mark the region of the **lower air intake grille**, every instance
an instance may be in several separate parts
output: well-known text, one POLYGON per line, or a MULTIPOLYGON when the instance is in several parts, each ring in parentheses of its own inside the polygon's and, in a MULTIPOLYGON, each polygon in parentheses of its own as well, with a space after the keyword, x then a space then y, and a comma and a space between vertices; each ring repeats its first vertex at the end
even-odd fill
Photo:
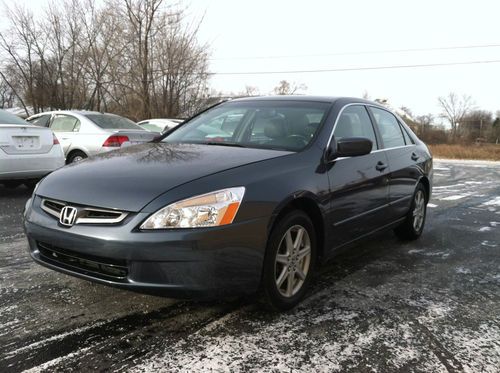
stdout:
POLYGON ((127 280, 128 268, 125 260, 116 260, 78 253, 48 244, 41 242, 37 242, 38 247, 40 254, 42 260, 51 264, 60 266, 83 274, 108 280, 121 281, 127 280))

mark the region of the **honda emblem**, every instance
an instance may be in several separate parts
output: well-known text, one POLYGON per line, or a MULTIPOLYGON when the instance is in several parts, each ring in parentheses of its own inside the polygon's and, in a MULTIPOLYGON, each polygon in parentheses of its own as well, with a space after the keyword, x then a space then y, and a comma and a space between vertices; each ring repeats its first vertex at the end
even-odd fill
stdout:
POLYGON ((74 207, 68 206, 66 206, 62 208, 60 215, 59 221, 62 225, 70 227, 73 226, 76 220, 77 216, 77 209, 74 207))

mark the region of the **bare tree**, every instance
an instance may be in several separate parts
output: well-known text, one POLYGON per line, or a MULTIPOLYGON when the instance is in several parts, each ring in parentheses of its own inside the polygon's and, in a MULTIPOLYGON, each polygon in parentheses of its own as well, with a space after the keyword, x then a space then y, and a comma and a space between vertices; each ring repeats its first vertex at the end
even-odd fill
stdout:
POLYGON ((4 77, 4 76, 0 70, 0 108, 3 108, 12 107, 13 105, 15 95, 14 91, 4 77))
POLYGON ((446 119, 447 119, 451 127, 452 139, 455 139, 457 134, 457 128, 460 122, 464 117, 474 106, 473 100, 470 96, 464 95, 460 97, 455 93, 451 92, 445 97, 439 97, 438 100, 440 106, 442 110, 441 116, 446 119))
POLYGON ((431 113, 423 115, 417 116, 416 121, 418 125, 418 130, 419 128, 418 134, 423 137, 432 125, 434 121, 434 117, 431 113))
POLYGON ((260 93, 258 87, 247 85, 246 84, 244 91, 240 92, 239 96, 258 96, 260 93))
POLYGON ((293 82, 292 83, 287 81, 288 80, 283 80, 279 82, 279 84, 273 89, 273 93, 276 95, 291 95, 295 94, 299 91, 303 91, 307 90, 307 86, 304 84, 297 84, 293 82))
POLYGON ((126 9, 126 13, 131 26, 132 37, 131 40, 133 44, 137 66, 141 72, 140 77, 141 81, 141 95, 143 102, 143 117, 151 117, 151 94, 150 90, 151 80, 151 65, 150 63, 152 55, 151 40, 154 36, 156 32, 155 25, 156 15, 163 0, 125 0, 126 9))
POLYGON ((79 108, 102 111, 110 111, 137 119, 156 116, 184 116, 190 114, 206 101, 208 93, 208 45, 200 44, 197 38, 200 22, 187 24, 183 9, 177 9, 178 5, 163 6, 163 0, 109 0, 102 2, 91 0, 65 0, 49 3, 45 11, 36 16, 30 10, 14 5, 5 5, 10 25, 0 33, 0 81, 24 108, 27 114, 31 105, 35 113, 49 108, 64 109, 79 108))

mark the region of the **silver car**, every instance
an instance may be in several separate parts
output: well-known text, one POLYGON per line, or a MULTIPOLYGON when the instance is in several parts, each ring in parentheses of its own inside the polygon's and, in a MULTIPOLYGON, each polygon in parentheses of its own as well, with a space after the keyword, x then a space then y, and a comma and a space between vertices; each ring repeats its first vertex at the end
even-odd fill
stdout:
POLYGON ((0 184, 4 184, 7 187, 15 187, 23 183, 32 188, 37 180, 65 164, 65 160, 63 152, 58 140, 54 135, 50 129, 37 127, 28 123, 16 116, 0 109, 0 184))
POLYGON ((137 124, 146 129, 152 132, 157 132, 162 133, 167 131, 179 125, 184 120, 180 119, 168 119, 158 118, 156 119, 149 119, 138 122, 137 124))
POLYGON ((133 144, 148 142, 154 139, 159 133, 150 132, 142 128, 132 121, 126 118, 112 114, 87 111, 53 111, 34 115, 27 119, 29 122, 38 126, 49 127, 55 133, 63 148, 67 163, 75 162, 96 154, 108 151, 133 144))

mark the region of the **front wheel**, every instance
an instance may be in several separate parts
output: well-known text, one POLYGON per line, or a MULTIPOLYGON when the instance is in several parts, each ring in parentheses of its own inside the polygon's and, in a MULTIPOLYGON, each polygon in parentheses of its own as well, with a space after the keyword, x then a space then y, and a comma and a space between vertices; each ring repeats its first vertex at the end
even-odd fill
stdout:
POLYGON ((273 309, 282 311, 290 309, 299 303, 304 296, 310 282, 315 263, 316 253, 316 237, 312 222, 306 214, 300 211, 292 211, 280 220, 271 233, 267 248, 263 276, 263 290, 266 302, 273 309))
POLYGON ((398 227, 395 230, 396 235, 403 240, 414 240, 420 237, 423 231, 426 217, 427 194, 423 185, 419 183, 414 194, 410 210, 407 215, 405 221, 398 227))

